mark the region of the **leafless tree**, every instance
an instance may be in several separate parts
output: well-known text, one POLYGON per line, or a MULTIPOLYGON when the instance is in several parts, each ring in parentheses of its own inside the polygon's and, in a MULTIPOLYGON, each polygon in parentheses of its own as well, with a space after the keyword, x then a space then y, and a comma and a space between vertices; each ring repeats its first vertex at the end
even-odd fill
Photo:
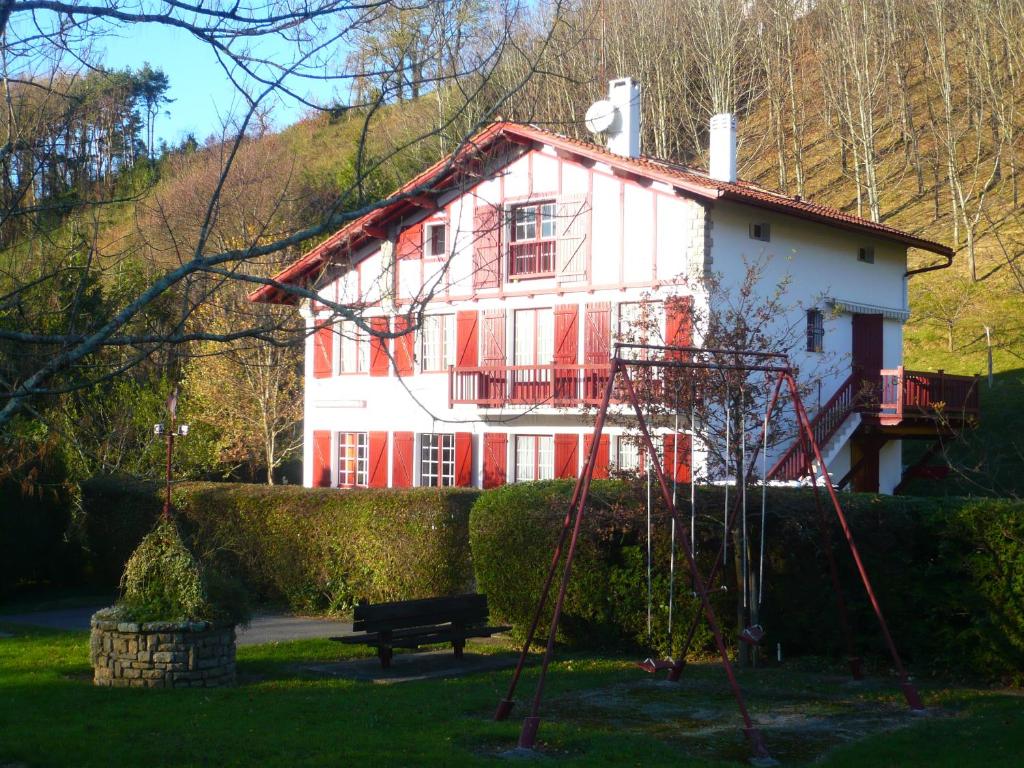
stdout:
MULTIPOLYGON (((534 27, 529 49, 517 42, 521 8, 512 0, 495 7, 473 27, 473 39, 449 40, 470 3, 445 0, 410 3, 401 0, 292 2, 247 4, 104 0, 88 5, 51 0, 0 0, 2 84, 6 115, 0 147, 9 192, 0 219, 22 222, 18 244, 6 251, 0 281, 0 336, 3 383, 0 392, 0 428, 36 399, 104 381, 167 351, 198 343, 231 343, 243 338, 271 344, 289 343, 301 329, 270 314, 231 330, 204 328, 196 313, 230 284, 250 289, 270 283, 304 301, 319 298, 312 287, 277 284, 268 276, 310 243, 382 203, 366 192, 367 181, 391 160, 430 147, 427 157, 436 158, 439 134, 457 148, 478 125, 500 113, 536 73, 536 61, 545 54, 545 32, 534 27), (224 133, 201 151, 216 159, 217 173, 192 189, 190 201, 151 199, 138 215, 164 224, 163 228, 140 226, 145 251, 152 255, 133 287, 116 295, 102 313, 88 311, 90 291, 127 263, 127 255, 54 238, 46 207, 31 198, 35 166, 30 162, 15 169, 7 162, 16 152, 31 151, 37 159, 53 148, 36 142, 43 113, 15 110, 14 93, 19 88, 38 90, 43 103, 59 106, 67 102, 66 83, 94 70, 94 45, 108 35, 135 34, 150 24, 180 29, 214 51, 224 77, 234 86, 241 108, 226 116, 224 133), (244 151, 261 130, 267 110, 278 100, 288 100, 314 110, 360 122, 353 141, 354 179, 320 202, 311 219, 282 216, 282 209, 303 203, 288 198, 287 186, 276 186, 270 214, 254 217, 249 226, 225 227, 225 218, 239 207, 230 192, 245 185, 244 151), (438 116, 379 153, 371 153, 372 135, 393 97, 445 92, 438 116), (428 13, 426 44, 396 44, 404 53, 393 60, 373 50, 353 61, 342 54, 367 41, 386 17, 428 13), (313 81, 335 89, 336 103, 317 103, 305 94, 313 81), (424 61, 424 49, 445 50, 435 63, 424 61), (353 87, 369 78, 384 85, 375 91, 353 87), (518 66, 510 77, 507 59, 514 53, 518 66)), ((79 212, 135 201, 100 192, 75 202, 79 212)), ((327 303, 335 313, 374 333, 357 305, 327 303)), ((558 23, 562 3, 555 1, 546 12, 549 27, 558 23)))

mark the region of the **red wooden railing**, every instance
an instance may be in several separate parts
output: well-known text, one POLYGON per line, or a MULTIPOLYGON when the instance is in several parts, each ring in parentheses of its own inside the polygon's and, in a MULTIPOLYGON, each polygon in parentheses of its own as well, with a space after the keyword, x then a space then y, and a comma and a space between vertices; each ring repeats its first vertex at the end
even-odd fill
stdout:
POLYGON ((540 365, 457 367, 449 368, 449 406, 456 404, 473 404, 485 407, 503 407, 509 405, 528 405, 549 404, 560 407, 600 404, 610 369, 610 365, 552 363, 540 365))
POLYGON ((883 424, 898 423, 909 415, 941 415, 945 418, 958 421, 979 414, 980 407, 978 382, 977 377, 949 375, 943 371, 929 372, 906 370, 902 366, 895 369, 881 370, 882 388, 880 415, 883 424))
MULTIPOLYGON (((815 440, 819 446, 823 446, 835 433, 856 405, 857 396, 861 390, 863 380, 861 374, 853 373, 845 380, 829 400, 820 408, 810 423, 815 440)), ((768 472, 768 479, 787 480, 796 480, 804 475, 811 450, 810 444, 804 436, 794 442, 768 472)))
MULTIPOLYGON (((854 372, 840 387, 830 400, 818 412, 810 424, 819 447, 829 440, 849 414, 855 409, 866 414, 877 415, 882 426, 893 426, 910 417, 943 417, 958 424, 979 414, 979 390, 976 377, 949 375, 942 371, 930 372, 905 370, 902 366, 895 369, 883 369, 875 386, 865 382, 864 372, 854 372)), ((810 447, 805 439, 798 439, 792 444, 768 473, 769 479, 797 480, 804 474, 810 447)))

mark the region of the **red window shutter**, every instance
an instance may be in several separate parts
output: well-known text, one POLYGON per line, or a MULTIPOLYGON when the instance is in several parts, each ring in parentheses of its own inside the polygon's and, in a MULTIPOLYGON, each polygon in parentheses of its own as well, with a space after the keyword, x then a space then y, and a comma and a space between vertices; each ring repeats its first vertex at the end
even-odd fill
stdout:
MULTIPOLYGON (((609 477, 610 454, 610 439, 608 435, 602 435, 599 441, 597 459, 594 468, 593 477, 597 479, 605 479, 609 477)), ((584 462, 589 456, 593 439, 593 435, 584 435, 584 462)))
POLYGON ((490 288, 499 286, 501 278, 501 209, 478 201, 477 207, 474 213, 474 225, 473 272, 474 288, 490 288))
POLYGON ((368 471, 368 487, 386 488, 388 484, 388 432, 369 432, 368 439, 368 471))
POLYGON ((312 483, 314 487, 331 487, 331 433, 327 431, 313 431, 313 464, 312 483))
POLYGON ((392 488, 403 488, 412 487, 413 481, 413 466, 414 434, 410 432, 395 432, 393 437, 392 474, 392 488))
POLYGON ((665 435, 663 444, 664 448, 663 468, 670 480, 673 476, 672 466, 674 461, 674 477, 677 482, 689 483, 691 478, 690 467, 691 440, 690 436, 679 433, 665 435))
POLYGON ((455 486, 472 486, 472 434, 467 432, 457 432, 455 436, 455 486))
POLYGON ((497 487, 505 484, 507 480, 507 451, 508 439, 505 433, 485 433, 484 438, 484 452, 483 485, 485 489, 497 487))
MULTIPOLYGON (((388 344, 388 339, 377 335, 370 335, 370 376, 388 376, 389 360, 387 352, 388 344)), ((389 319, 385 317, 375 317, 370 319, 370 328, 378 332, 387 332, 389 328, 389 319)))
POLYGON ((456 332, 457 344, 456 366, 461 367, 476 367, 479 361, 478 342, 478 311, 459 311, 457 315, 457 327, 456 332))
POLYGON ((555 476, 559 478, 572 478, 577 476, 578 468, 578 436, 573 434, 555 434, 554 439, 554 450, 555 476))
POLYGON ((611 304, 607 302, 587 304, 585 314, 584 343, 584 362, 589 365, 598 365, 608 363, 610 358, 611 340, 611 304))
POLYGON ((578 363, 578 319, 579 309, 578 305, 560 305, 555 307, 554 315, 555 325, 555 339, 553 360, 557 363, 574 364, 578 363))
MULTIPOLYGON (((415 331, 410 331, 404 335, 396 337, 394 341, 394 366, 398 376, 409 376, 413 374, 413 365, 415 345, 415 331)), ((399 332, 410 327, 411 323, 406 316, 396 316, 395 321, 395 331, 399 332)))
POLYGON ((690 346, 692 342, 692 310, 693 302, 692 297, 674 297, 667 301, 665 307, 665 344, 671 346, 690 346))
POLYGON ((314 378, 329 378, 333 372, 333 332, 332 327, 326 320, 316 321, 316 330, 314 336, 314 378))
POLYGON ((411 226, 400 232, 396 246, 396 257, 400 260, 421 258, 423 253, 423 223, 411 226))
POLYGON ((505 350, 505 310, 489 310, 485 312, 484 321, 483 366, 504 366, 506 357, 505 350))

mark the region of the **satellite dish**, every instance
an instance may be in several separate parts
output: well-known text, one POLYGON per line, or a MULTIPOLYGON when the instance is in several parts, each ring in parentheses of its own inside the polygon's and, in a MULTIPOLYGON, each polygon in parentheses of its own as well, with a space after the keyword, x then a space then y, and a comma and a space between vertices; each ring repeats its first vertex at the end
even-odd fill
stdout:
POLYGON ((588 109, 585 115, 585 122, 588 130, 595 134, 607 131, 615 122, 618 116, 618 112, 616 108, 610 101, 604 100, 599 100, 592 104, 588 109))

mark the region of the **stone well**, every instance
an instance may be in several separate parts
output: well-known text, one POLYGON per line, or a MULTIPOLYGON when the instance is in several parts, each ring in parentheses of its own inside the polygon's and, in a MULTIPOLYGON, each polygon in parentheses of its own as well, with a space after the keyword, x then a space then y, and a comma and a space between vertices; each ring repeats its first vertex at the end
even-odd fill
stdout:
POLYGON ((232 685, 236 682, 234 625, 216 625, 206 621, 169 623, 165 622, 135 623, 120 620, 108 609, 96 613, 91 621, 90 655, 94 671, 94 684, 98 686, 155 688, 214 687, 232 685))

